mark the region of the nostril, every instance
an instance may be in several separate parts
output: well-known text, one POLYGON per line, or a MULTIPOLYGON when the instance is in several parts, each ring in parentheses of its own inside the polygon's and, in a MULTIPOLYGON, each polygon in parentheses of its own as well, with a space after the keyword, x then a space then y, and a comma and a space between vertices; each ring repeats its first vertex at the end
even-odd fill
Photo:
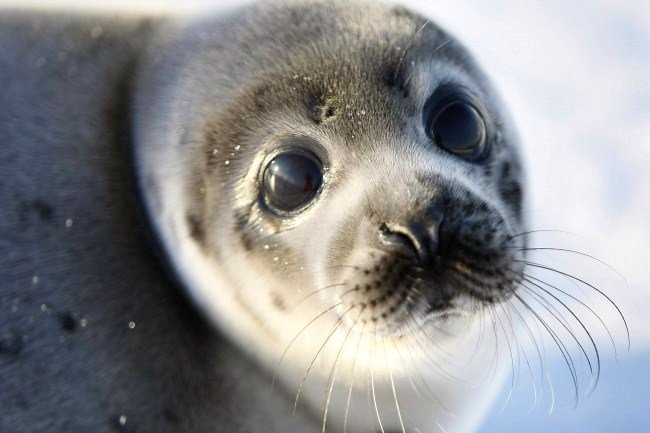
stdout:
POLYGON ((383 223, 379 228, 379 237, 382 244, 392 249, 403 253, 417 259, 420 258, 422 247, 420 240, 416 237, 407 229, 395 225, 383 223))
POLYGON ((394 251, 400 252, 413 258, 423 265, 427 266, 431 265, 435 258, 444 253, 444 250, 447 246, 445 240, 441 238, 441 232, 442 224, 444 219, 442 215, 435 214, 436 218, 428 218, 424 221, 419 222, 406 225, 402 225, 391 223, 384 223, 379 226, 379 237, 382 244, 394 251))

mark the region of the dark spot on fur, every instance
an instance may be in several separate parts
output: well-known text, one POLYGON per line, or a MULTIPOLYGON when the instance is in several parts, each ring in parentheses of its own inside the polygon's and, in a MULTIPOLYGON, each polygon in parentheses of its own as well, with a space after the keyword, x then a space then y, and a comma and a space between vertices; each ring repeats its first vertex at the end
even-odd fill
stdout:
POLYGON ((236 210, 234 216, 234 232, 240 234, 239 238, 243 247, 247 251, 251 251, 253 248, 254 237, 247 228, 248 226, 248 218, 246 214, 240 210, 236 210))
POLYGON ((37 199, 33 201, 32 205, 38 216, 41 220, 46 221, 51 221, 53 217, 54 213, 54 209, 47 203, 41 200, 37 199))
POLYGON ((280 311, 285 313, 287 309, 285 300, 284 299, 281 295, 275 292, 272 292, 270 296, 271 296, 271 300, 274 307, 280 311))
POLYGON ((334 100, 322 95, 320 96, 310 98, 310 102, 308 104, 308 116, 317 124, 324 124, 336 117, 337 111, 334 100))
MULTIPOLYGON (((391 88, 398 87, 399 79, 400 78, 398 74, 399 72, 398 68, 399 60, 397 60, 393 64, 389 64, 381 70, 381 74, 382 80, 387 87, 391 88)), ((399 59, 399 56, 396 57, 399 59)))
POLYGON ((179 418, 175 411, 171 408, 168 407, 164 408, 164 409, 162 413, 164 418, 168 423, 173 424, 175 425, 179 423, 179 418))
POLYGON ((201 220, 198 216, 188 213, 187 212, 186 217, 187 224, 190 230, 190 236, 201 245, 205 245, 205 233, 203 224, 201 220))
POLYGON ((69 313, 67 313, 60 316, 59 319, 61 326, 62 329, 68 332, 73 332, 76 330, 77 326, 77 322, 73 316, 69 313))
POLYGON ((502 179, 506 179, 506 178, 510 177, 511 167, 511 166, 510 162, 505 162, 502 167, 501 174, 502 179))
POLYGON ((467 215, 471 215, 475 214, 477 210, 475 204, 473 203, 468 203, 464 204, 462 209, 463 213, 467 215))
POLYGON ((24 346, 22 338, 15 333, 7 334, 0 338, 0 356, 5 356, 13 360, 17 358, 23 350, 24 346))
POLYGON ((523 196, 521 186, 517 181, 512 181, 503 183, 501 187, 501 195, 504 201, 514 209, 517 214, 521 212, 523 196))
POLYGON ((20 224, 22 229, 28 228, 30 223, 34 219, 34 215, 39 221, 48 222, 52 222, 54 215, 54 208, 47 203, 39 199, 37 199, 30 202, 19 202, 17 208, 17 219, 20 224))

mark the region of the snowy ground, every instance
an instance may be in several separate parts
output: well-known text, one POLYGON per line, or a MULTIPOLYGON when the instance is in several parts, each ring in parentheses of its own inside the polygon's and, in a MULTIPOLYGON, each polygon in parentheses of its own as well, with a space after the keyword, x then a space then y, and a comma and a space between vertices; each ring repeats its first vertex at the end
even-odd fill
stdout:
MULTIPOLYGON (((481 432, 487 433, 528 432, 641 432, 650 429, 650 289, 650 257, 645 247, 650 244, 650 170, 645 170, 650 161, 650 2, 629 0, 549 0, 545 1, 465 0, 412 0, 403 2, 432 17, 462 40, 477 57, 497 86, 517 125, 523 140, 529 173, 531 199, 527 211, 532 228, 564 230, 581 236, 541 234, 533 240, 536 246, 568 246, 593 254, 608 263, 625 276, 627 283, 598 263, 555 254, 539 258, 591 279, 617 302, 628 320, 632 338, 632 349, 628 354, 622 349, 620 367, 613 361, 613 350, 604 350, 602 380, 595 393, 582 399, 576 410, 571 408, 571 390, 566 376, 555 384, 556 402, 553 414, 546 415, 550 405, 549 390, 545 389, 539 407, 526 415, 532 403, 532 388, 524 373, 505 410, 498 414, 508 394, 508 388, 481 432)), ((236 1, 187 0, 182 2, 166 1, 138 1, 139 8, 157 8, 159 4, 178 10, 207 5, 220 7, 236 1)), ((624 347, 624 328, 602 298, 597 296, 592 299, 618 341, 624 347)), ((562 358, 548 351, 549 368, 561 370, 562 358)), ((88 0, 64 1, 42 2, 89 7, 88 0)), ((132 1, 119 0, 109 3, 112 10, 133 6, 132 1)), ((608 335, 602 331, 595 334, 602 348, 607 346, 608 335)), ((24 0, 0 0, 0 3, 29 4, 24 0)))

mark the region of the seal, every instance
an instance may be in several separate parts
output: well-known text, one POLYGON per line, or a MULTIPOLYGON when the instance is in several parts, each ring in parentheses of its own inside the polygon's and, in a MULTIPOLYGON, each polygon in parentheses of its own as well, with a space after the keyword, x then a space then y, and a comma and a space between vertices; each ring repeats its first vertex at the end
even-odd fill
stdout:
POLYGON ((215 16, 196 18, 130 16, 122 18, 73 14, 2 11, 0 30, 0 76, 4 109, 0 111, 1 170, 0 251, 1 286, 0 395, 0 430, 23 432, 90 431, 194 432, 199 431, 469 431, 479 423, 493 396, 503 363, 496 360, 499 343, 489 318, 514 296, 522 279, 526 223, 521 212, 525 188, 516 133, 487 78, 461 45, 435 24, 402 8, 361 2, 292 1, 254 4, 215 16), (192 300, 193 308, 183 304, 171 280, 192 300), (276 378, 275 397, 269 397, 271 374, 276 378), (210 325, 196 318, 195 306, 210 325))
POLYGON ((317 414, 325 431, 328 426, 349 431, 426 430, 437 424, 448 431, 466 431, 479 420, 494 386, 476 390, 495 343, 478 345, 481 318, 513 295, 523 277, 524 220, 522 215, 523 177, 517 138, 489 82, 463 47, 435 24, 402 8, 363 3, 311 1, 253 5, 235 13, 165 30, 140 66, 135 103, 135 151, 139 181, 150 217, 171 265, 193 301, 225 333, 295 393, 294 410, 304 405, 317 414))

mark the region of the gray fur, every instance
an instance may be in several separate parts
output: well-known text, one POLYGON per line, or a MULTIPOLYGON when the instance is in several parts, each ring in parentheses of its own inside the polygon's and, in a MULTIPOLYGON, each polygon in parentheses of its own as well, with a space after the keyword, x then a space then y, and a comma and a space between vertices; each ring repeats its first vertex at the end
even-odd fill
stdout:
MULTIPOLYGON (((163 23, 150 19, 11 12, 0 13, 0 201, 0 431, 9 433, 110 432, 286 432, 290 430, 291 406, 278 392, 270 394, 270 378, 196 315, 163 272, 148 241, 146 224, 140 216, 130 155, 131 103, 135 66, 154 29, 163 23)), ((296 424, 302 432, 311 430, 299 413, 296 424)))

